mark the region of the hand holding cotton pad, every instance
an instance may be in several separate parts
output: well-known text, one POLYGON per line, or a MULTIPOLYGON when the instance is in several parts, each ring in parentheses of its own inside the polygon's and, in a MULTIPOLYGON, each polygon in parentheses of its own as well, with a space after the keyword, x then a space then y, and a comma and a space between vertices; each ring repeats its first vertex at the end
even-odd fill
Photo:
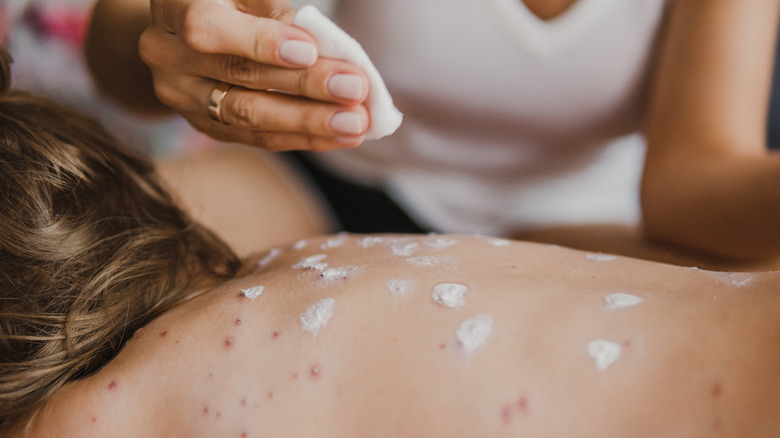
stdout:
POLYGON ((366 103, 370 117, 370 125, 365 134, 366 139, 377 139, 392 134, 401 124, 403 115, 394 105, 391 97, 380 75, 359 43, 321 13, 316 7, 309 5, 302 8, 298 11, 293 20, 294 25, 310 33, 317 40, 320 56, 348 61, 363 69, 369 80, 369 91, 366 103))

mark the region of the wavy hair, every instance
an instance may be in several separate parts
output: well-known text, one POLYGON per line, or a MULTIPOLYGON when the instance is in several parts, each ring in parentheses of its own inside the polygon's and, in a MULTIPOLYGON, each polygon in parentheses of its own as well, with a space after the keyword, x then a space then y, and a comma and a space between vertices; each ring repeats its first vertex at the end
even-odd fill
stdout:
POLYGON ((161 186, 151 161, 119 145, 100 125, 91 119, 54 102, 19 91, 10 90, 9 56, 0 46, 0 244, 0 433, 30 417, 61 385, 94 373, 114 357, 132 333, 170 308, 199 294, 207 283, 235 276, 241 264, 232 250, 214 234, 188 217, 161 186))

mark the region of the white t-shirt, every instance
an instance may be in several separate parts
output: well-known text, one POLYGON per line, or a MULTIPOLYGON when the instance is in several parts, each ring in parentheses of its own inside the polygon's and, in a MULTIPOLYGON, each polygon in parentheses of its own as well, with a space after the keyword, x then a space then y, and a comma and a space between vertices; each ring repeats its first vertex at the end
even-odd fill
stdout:
POLYGON ((334 20, 361 43, 381 73, 399 109, 406 115, 400 129, 392 136, 351 149, 317 155, 324 165, 353 180, 385 188, 417 220, 437 230, 448 232, 504 234, 544 226, 590 223, 636 223, 639 219, 639 188, 645 145, 639 133, 650 62, 666 0, 579 0, 561 15, 547 22, 538 18, 519 0, 340 0, 334 11, 334 20))

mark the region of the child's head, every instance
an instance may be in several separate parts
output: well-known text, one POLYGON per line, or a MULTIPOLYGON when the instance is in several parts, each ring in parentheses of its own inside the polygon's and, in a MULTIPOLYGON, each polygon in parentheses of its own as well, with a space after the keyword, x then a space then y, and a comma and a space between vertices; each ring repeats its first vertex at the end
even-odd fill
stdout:
POLYGON ((233 252, 213 234, 190 219, 161 187, 151 162, 119 146, 97 123, 56 103, 18 91, 9 90, 9 57, 0 47, 0 241, 0 432, 29 414, 65 383, 93 373, 117 354, 124 342, 135 330, 175 304, 195 295, 193 279, 206 280, 234 276, 240 264, 233 252))

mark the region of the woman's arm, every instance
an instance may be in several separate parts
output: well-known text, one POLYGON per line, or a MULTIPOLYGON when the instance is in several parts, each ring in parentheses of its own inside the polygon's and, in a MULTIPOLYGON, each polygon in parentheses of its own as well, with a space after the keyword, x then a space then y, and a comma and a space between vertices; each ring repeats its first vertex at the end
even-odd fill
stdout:
POLYGON ((161 113, 167 105, 186 118, 194 127, 219 140, 255 145, 270 150, 308 149, 323 150, 355 146, 362 141, 361 135, 368 127, 368 113, 362 103, 367 96, 368 82, 362 70, 347 62, 319 57, 315 41, 308 33, 290 24, 296 11, 287 0, 99 0, 94 9, 86 50, 89 64, 101 89, 129 107, 151 113, 161 113), (222 98, 221 113, 224 124, 212 119, 208 114, 209 95, 221 81, 234 86, 222 98), (351 120, 362 120, 361 127, 354 123, 346 133, 342 124, 334 123, 334 115, 344 112, 353 113, 351 120), (282 90, 288 93, 273 92, 268 90, 282 90))
POLYGON ((151 73, 138 54, 138 39, 151 20, 148 0, 98 0, 93 9, 88 33, 85 42, 85 55, 87 63, 98 89, 103 93, 128 109, 147 114, 168 114, 173 111, 157 99, 154 93, 151 73))
POLYGON ((642 200, 646 230, 650 237, 729 257, 756 258, 780 254, 780 156, 766 151, 766 122, 780 3, 776 0, 678 0, 671 4, 655 69, 646 125, 648 152, 642 188, 642 200))

